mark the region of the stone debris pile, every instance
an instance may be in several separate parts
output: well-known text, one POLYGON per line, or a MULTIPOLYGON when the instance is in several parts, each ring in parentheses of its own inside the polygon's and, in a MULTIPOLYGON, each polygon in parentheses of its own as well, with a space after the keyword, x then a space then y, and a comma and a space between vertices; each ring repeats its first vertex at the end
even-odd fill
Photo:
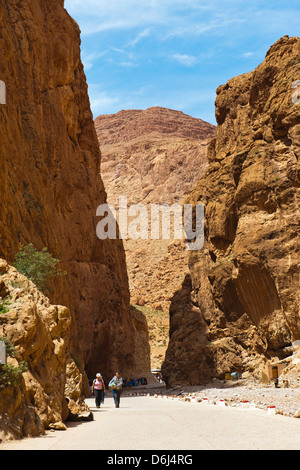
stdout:
POLYGON ((187 403, 206 404, 221 406, 227 406, 238 407, 242 409, 258 409, 265 410, 270 414, 278 414, 291 417, 300 417, 300 388, 293 389, 285 388, 276 388, 272 385, 268 386, 260 386, 256 385, 250 386, 240 385, 236 387, 223 388, 222 386, 218 387, 214 385, 213 387, 201 387, 197 390, 183 391, 173 391, 162 393, 155 393, 153 398, 158 398, 171 400, 175 400, 187 403))

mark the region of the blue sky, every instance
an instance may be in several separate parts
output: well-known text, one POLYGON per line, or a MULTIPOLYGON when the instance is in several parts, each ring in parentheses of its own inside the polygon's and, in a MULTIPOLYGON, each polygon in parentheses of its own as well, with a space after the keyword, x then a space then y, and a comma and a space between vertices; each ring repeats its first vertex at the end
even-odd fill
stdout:
POLYGON ((300 27, 299 22, 300 5, 298 0, 281 1, 236 0, 65 0, 65 7, 69 13, 77 22, 81 30, 82 49, 82 58, 88 83, 91 105, 94 116, 115 113, 122 109, 145 109, 152 106, 161 106, 182 111, 187 114, 215 124, 215 114, 214 105, 217 87, 237 75, 251 71, 264 60, 265 54, 271 45, 284 35, 299 36, 300 27))

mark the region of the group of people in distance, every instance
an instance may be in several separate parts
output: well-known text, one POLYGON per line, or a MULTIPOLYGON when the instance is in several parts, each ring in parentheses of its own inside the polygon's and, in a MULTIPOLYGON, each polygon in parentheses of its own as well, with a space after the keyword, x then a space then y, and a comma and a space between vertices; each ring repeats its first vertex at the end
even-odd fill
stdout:
MULTIPOLYGON (((105 383, 101 374, 97 372, 96 377, 93 381, 91 391, 95 398, 96 407, 100 409, 101 403, 104 403, 104 395, 106 391, 105 383)), ((118 371, 115 375, 110 381, 108 387, 112 392, 114 400, 115 406, 118 409, 120 404, 120 399, 123 387, 123 380, 118 371)))

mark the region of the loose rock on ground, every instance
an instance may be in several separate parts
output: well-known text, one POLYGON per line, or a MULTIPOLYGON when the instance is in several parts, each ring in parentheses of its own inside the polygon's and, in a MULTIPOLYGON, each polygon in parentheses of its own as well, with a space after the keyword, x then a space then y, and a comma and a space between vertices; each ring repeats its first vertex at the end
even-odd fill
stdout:
POLYGON ((146 388, 138 390, 131 389, 125 392, 129 394, 145 393, 149 393, 158 397, 162 396, 167 398, 178 397, 179 399, 189 401, 194 397, 197 401, 201 401, 205 398, 207 398, 208 403, 218 405, 220 400, 224 400, 225 405, 234 407, 251 406, 260 409, 268 410, 268 407, 275 406, 276 414, 292 417, 300 417, 300 388, 290 388, 280 387, 276 388, 273 383, 265 385, 252 381, 240 379, 235 381, 227 381, 215 380, 209 384, 201 386, 190 386, 179 388, 172 388, 166 389, 165 385, 158 385, 156 386, 152 384, 146 388))

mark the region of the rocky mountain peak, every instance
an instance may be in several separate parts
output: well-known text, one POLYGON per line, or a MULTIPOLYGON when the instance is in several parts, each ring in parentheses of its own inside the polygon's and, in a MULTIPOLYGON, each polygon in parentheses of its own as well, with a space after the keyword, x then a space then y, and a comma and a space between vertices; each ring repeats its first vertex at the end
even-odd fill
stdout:
POLYGON ((142 136, 147 137, 157 135, 157 137, 167 136, 202 140, 214 135, 214 126, 202 120, 187 115, 182 112, 162 107, 157 106, 142 110, 122 110, 115 114, 98 116, 95 120, 95 126, 101 146, 109 144, 121 144, 138 138, 142 136))

